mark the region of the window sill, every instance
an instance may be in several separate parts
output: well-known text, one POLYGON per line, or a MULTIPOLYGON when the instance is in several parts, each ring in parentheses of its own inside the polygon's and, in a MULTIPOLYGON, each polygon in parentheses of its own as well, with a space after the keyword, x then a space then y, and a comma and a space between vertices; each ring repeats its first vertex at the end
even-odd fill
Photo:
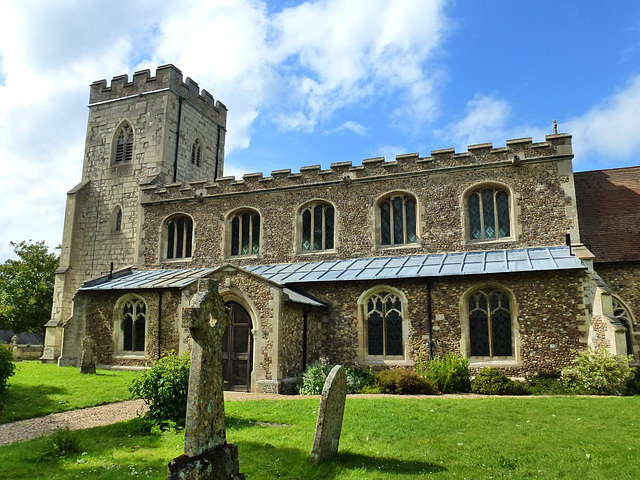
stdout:
POLYGON ((161 259, 159 263, 175 263, 192 262, 193 258, 193 256, 192 257, 173 259, 161 259))
POLYGON ((505 367, 518 366, 521 364, 514 358, 508 358, 504 357, 495 359, 479 357, 469 357, 469 367, 505 367))
POLYGON ((255 259, 260 259, 262 258, 260 254, 252 254, 250 255, 228 255, 223 258, 226 260, 236 260, 255 259))
POLYGON ((392 358, 394 357, 389 358, 371 357, 365 357, 362 363, 365 365, 375 366, 378 365, 401 366, 410 366, 415 365, 413 361, 409 359, 405 359, 404 357, 392 358))
POLYGON ((390 250, 390 251, 406 249, 417 249, 421 248, 421 244, 419 243, 407 243, 409 244, 386 245, 376 245, 375 251, 385 251, 390 250))
POLYGON ((318 250, 300 251, 296 252, 296 255, 305 257, 308 256, 334 255, 335 255, 337 250, 333 249, 326 249, 324 250, 318 250))
POLYGON ((144 352, 140 353, 126 352, 121 352, 114 355, 115 360, 116 359, 135 359, 137 360, 142 359, 146 359, 147 357, 145 353, 144 352))
POLYGON ((481 245, 507 243, 513 243, 517 242, 517 239, 513 237, 506 237, 498 239, 479 239, 477 240, 465 239, 464 245, 481 245))

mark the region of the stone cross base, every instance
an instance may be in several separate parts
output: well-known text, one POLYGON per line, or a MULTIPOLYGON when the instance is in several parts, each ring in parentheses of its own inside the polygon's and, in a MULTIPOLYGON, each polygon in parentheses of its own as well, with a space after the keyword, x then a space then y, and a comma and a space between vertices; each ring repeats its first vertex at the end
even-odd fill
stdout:
POLYGON ((169 463, 168 474, 168 480, 245 480, 245 476, 239 472, 238 451, 237 445, 230 443, 226 443, 207 450, 199 455, 191 457, 184 455, 177 457, 169 463))

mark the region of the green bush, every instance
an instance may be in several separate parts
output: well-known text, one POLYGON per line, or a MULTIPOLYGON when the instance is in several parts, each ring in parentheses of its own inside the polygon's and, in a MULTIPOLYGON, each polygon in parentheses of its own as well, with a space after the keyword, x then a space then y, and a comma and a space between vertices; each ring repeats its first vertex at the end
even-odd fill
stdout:
POLYGON ((15 365, 13 359, 12 346, 0 345, 0 398, 2 397, 6 390, 8 386, 8 378, 15 374, 15 365))
POLYGON ((559 371, 541 371, 527 378, 527 388, 530 394, 537 395, 568 395, 573 393, 563 382, 559 371))
MULTIPOLYGON (((328 375, 334 366, 325 360, 320 360, 307 367, 302 376, 298 392, 302 395, 316 395, 321 394, 325 382, 328 375)), ((347 393, 352 394, 361 393, 364 388, 373 386, 375 377, 372 371, 358 368, 345 368, 345 372, 347 379, 347 393)))
POLYGON ((387 394, 414 395, 415 394, 436 395, 440 394, 437 388, 431 381, 427 380, 413 370, 404 368, 402 369, 396 369, 384 370, 378 373, 375 378, 375 384, 380 389, 380 393, 387 394))
POLYGON ((190 357, 186 354, 180 357, 173 352, 170 352, 155 362, 150 369, 140 373, 135 377, 129 388, 134 398, 142 398, 149 407, 146 417, 157 423, 174 423, 183 426, 185 422, 190 366, 190 357))
POLYGON ((483 369, 479 372, 471 383, 471 389, 474 393, 490 395, 523 395, 527 394, 527 389, 522 383, 508 378, 505 374, 496 368, 489 367, 483 369))
POLYGON ((50 436, 46 437, 44 444, 37 453, 35 459, 38 461, 48 461, 52 458, 61 458, 69 456, 70 454, 79 453, 79 443, 75 433, 67 427, 58 427, 50 436))
POLYGON ((470 372, 467 358, 457 355, 449 353, 442 357, 436 357, 427 362, 423 362, 421 358, 417 365, 416 369, 419 374, 436 385, 437 389, 443 393, 450 393, 469 392, 471 388, 470 372))
POLYGON ((630 396, 636 395, 640 395, 640 369, 634 369, 635 371, 633 375, 629 379, 626 384, 624 394, 630 396))
POLYGON ((597 350, 590 349, 580 352, 573 361, 571 366, 562 369, 562 379, 565 386, 577 394, 598 395, 621 395, 624 391, 627 380, 635 370, 629 366, 629 362, 633 357, 621 356, 610 353, 607 349, 602 348, 597 350))

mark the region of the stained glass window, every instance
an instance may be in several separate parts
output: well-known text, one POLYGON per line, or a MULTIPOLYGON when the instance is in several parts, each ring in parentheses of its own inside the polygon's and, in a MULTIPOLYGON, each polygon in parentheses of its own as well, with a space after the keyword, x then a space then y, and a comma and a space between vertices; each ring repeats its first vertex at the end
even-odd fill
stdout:
POLYGON ((469 195, 467 201, 467 207, 469 227, 469 239, 474 240, 505 238, 511 236, 510 213, 510 204, 509 195, 505 190, 494 188, 485 188, 474 192, 469 195))
POLYGON ((635 356, 633 348, 634 341, 633 339, 632 318, 630 314, 627 309, 620 300, 615 297, 612 297, 613 311, 614 317, 619 320, 625 329, 625 333, 627 348, 627 354, 635 356))
POLYGON ((259 253, 260 237, 260 215, 256 212, 252 210, 245 210, 236 213, 230 218, 231 228, 230 251, 232 256, 251 255, 259 253))
POLYGON ((140 299, 132 299, 125 302, 122 308, 121 319, 121 334, 122 340, 121 348, 123 351, 144 352, 145 348, 146 322, 146 304, 140 299))
POLYGON ((379 204, 380 214, 380 245, 395 245, 413 243, 417 243, 417 221, 416 202, 414 197, 398 195, 400 196, 393 196, 384 200, 379 204))
POLYGON ((185 216, 173 217, 168 221, 166 230, 167 234, 166 243, 167 247, 166 254, 166 259, 177 259, 190 258, 192 255, 193 233, 193 222, 190 217, 185 216))
POLYGON ((395 294, 383 291, 374 294, 369 297, 365 303, 365 313, 367 325, 367 337, 368 355, 389 356, 399 356, 403 355, 403 330, 402 303, 399 297, 395 294))
POLYGON ((475 292, 468 299, 469 319, 470 351, 471 356, 494 357, 508 357, 513 356, 512 322, 509 298, 503 291, 482 289, 475 292))
POLYGON ((333 206, 323 203, 315 203, 305 208, 302 213, 302 232, 301 245, 302 251, 321 250, 332 249, 334 245, 334 210, 333 206))

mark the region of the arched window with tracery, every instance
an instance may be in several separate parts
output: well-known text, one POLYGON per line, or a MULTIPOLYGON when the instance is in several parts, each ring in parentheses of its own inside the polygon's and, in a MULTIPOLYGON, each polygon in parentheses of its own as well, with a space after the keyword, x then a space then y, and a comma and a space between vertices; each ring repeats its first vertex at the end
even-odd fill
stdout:
POLYGON ((364 307, 367 354, 371 356, 402 356, 404 351, 403 338, 403 314, 402 301, 399 295, 389 291, 382 290, 372 294, 364 301, 364 307))
POLYGON ((113 159, 114 163, 128 162, 132 160, 133 153, 134 137, 133 130, 131 126, 128 122, 124 122, 118 129, 115 134, 115 150, 113 159))
POLYGON ((334 207, 328 203, 318 202, 307 206, 302 210, 301 219, 301 249, 303 252, 334 249, 334 236, 335 214, 334 207))
POLYGON ((416 200, 412 195, 406 194, 394 194, 385 198, 378 203, 380 230, 379 244, 385 246, 417 243, 417 205, 416 200))
POLYGON ((166 222, 165 233, 165 241, 166 247, 165 254, 165 259, 182 259, 191 258, 192 254, 193 240, 193 221, 189 216, 183 215, 179 215, 171 218, 166 222))
POLYGON ((634 355, 633 343, 633 324, 631 315, 620 299, 612 296, 613 312, 614 317, 624 326, 627 350, 627 355, 634 355))
POLYGON ((500 290, 486 288, 477 290, 468 297, 468 313, 470 348, 470 356, 475 357, 510 357, 514 355, 512 330, 512 318, 511 303, 508 295, 500 290))
POLYGON ((124 302, 121 312, 121 350, 127 352, 145 352, 146 330, 146 305, 142 299, 136 298, 132 298, 124 302))
POLYGON ((196 140, 192 146, 191 159, 191 163, 196 166, 200 168, 201 160, 201 146, 199 140, 196 139, 196 140))
POLYGON ((467 207, 469 234, 469 240, 490 240, 494 239, 507 238, 511 236, 510 202, 509 193, 503 188, 487 186, 478 189, 469 194, 467 198, 467 207))
POLYGON ((242 210, 232 214, 229 219, 231 233, 230 244, 230 256, 236 256, 251 255, 258 254, 260 250, 260 217, 259 213, 253 210, 242 210))

